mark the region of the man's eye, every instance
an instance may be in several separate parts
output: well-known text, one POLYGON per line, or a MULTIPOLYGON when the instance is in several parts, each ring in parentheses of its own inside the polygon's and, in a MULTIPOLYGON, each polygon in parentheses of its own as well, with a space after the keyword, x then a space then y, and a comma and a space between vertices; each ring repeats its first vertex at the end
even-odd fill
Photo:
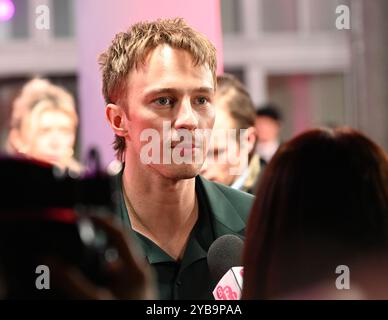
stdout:
POLYGON ((157 104, 163 106, 173 105, 174 102, 172 98, 166 97, 161 97, 155 100, 156 105, 157 104))
POLYGON ((209 100, 205 97, 201 96, 202 97, 198 97, 195 99, 195 103, 198 104, 202 105, 207 103, 208 101, 209 100))

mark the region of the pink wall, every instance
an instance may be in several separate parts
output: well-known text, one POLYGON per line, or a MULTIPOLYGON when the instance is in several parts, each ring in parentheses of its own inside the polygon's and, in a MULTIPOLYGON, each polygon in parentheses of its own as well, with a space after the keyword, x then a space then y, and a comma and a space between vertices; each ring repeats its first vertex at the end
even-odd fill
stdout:
POLYGON ((91 146, 97 146, 102 156, 102 161, 104 165, 108 164, 114 157, 112 146, 113 134, 105 119, 104 110, 104 102, 101 92, 101 77, 97 61, 98 55, 107 48, 116 33, 125 30, 132 24, 141 20, 153 20, 158 18, 175 17, 183 17, 194 28, 207 35, 217 48, 218 54, 218 72, 222 74, 223 66, 222 39, 221 27, 220 6, 219 0, 105 0, 81 0, 76 2, 77 33, 79 56, 79 96, 81 125, 80 129, 82 157, 91 146))
POLYGON ((308 75, 296 75, 289 78, 289 86, 291 94, 292 99, 293 115, 293 134, 295 135, 300 133, 310 127, 312 123, 311 108, 312 105, 311 100, 309 86, 310 81, 308 75))

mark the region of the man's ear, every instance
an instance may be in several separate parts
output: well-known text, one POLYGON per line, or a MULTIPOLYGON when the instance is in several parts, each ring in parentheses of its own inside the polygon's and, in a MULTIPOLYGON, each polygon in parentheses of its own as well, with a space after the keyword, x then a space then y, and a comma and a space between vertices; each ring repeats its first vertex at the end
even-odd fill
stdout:
POLYGON ((126 124, 127 120, 127 118, 125 112, 122 107, 119 106, 115 104, 108 104, 105 111, 106 117, 110 125, 114 132, 117 136, 123 137, 127 136, 128 132, 126 124))
POLYGON ((255 146, 256 141, 257 137, 256 136, 256 132, 255 127, 249 127, 245 133, 246 137, 246 143, 248 151, 248 154, 250 154, 255 146))

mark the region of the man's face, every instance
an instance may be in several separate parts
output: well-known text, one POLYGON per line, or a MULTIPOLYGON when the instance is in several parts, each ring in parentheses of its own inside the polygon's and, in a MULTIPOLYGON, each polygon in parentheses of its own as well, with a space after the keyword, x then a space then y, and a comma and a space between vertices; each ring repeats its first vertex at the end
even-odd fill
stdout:
POLYGON ((258 138, 258 142, 264 142, 275 141, 278 139, 279 131, 279 123, 275 120, 269 117, 265 116, 257 116, 256 119, 255 124, 257 136, 258 138))
POLYGON ((60 110, 52 109, 45 109, 35 114, 33 111, 29 120, 28 130, 23 134, 28 149, 26 153, 31 157, 54 164, 60 165, 68 160, 72 156, 74 143, 75 143, 75 127, 73 119, 68 115, 60 110))
POLYGON ((224 106, 225 102, 223 98, 216 95, 215 104, 217 109, 217 113, 215 123, 213 129, 212 143, 208 151, 208 158, 201 170, 201 175, 210 180, 213 181, 228 185, 232 185, 238 176, 233 173, 233 169, 235 170, 239 168, 240 164, 240 147, 237 139, 233 136, 228 136, 228 129, 236 129, 236 125, 230 114, 224 106), (229 159, 231 155, 234 159, 229 159))
POLYGON ((194 66, 191 55, 187 52, 164 45, 158 47, 150 52, 144 64, 133 70, 129 75, 129 82, 127 95, 126 118, 125 128, 128 132, 126 139, 126 157, 130 157, 137 167, 147 166, 162 176, 172 179, 180 179, 191 178, 197 175, 205 159, 207 148, 205 139, 191 139, 201 129, 211 129, 214 123, 215 111, 213 106, 214 86, 212 73, 207 65, 200 65, 194 66), (169 156, 170 163, 166 163, 166 158, 160 157, 162 164, 153 163, 145 164, 142 157, 145 146, 151 141, 141 141, 141 134, 149 131, 151 129, 160 136, 159 146, 161 156, 167 146, 172 153, 183 155, 192 154, 196 160, 189 163, 177 163, 169 156), (178 137, 183 132, 186 140, 190 136, 190 143, 184 147, 176 146, 179 142, 178 137), (163 133, 163 126, 169 122, 170 134, 166 137, 163 133))

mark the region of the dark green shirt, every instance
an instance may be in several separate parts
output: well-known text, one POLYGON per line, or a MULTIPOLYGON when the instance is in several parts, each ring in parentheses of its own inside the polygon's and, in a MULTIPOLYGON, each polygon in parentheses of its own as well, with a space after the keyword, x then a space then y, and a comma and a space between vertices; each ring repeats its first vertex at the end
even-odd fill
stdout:
MULTIPOLYGON (((209 200, 208 194, 205 190, 202 179, 198 175, 196 178, 196 191, 199 207, 199 212, 198 219, 190 235, 182 260, 176 261, 153 242, 142 235, 132 230, 136 240, 143 250, 144 255, 153 268, 156 274, 159 293, 159 298, 171 300, 176 299, 213 299, 212 292, 216 284, 215 280, 211 278, 207 263, 207 252, 209 247, 220 234, 215 228, 215 224, 220 223, 215 220, 209 200)), ((126 226, 131 227, 130 222, 122 193, 121 180, 121 175, 119 175, 119 188, 120 192, 119 203, 119 211, 120 217, 126 226)), ((234 233, 233 231, 229 232, 222 231, 223 234, 234 233)), ((243 235, 239 231, 236 235, 243 235)))

